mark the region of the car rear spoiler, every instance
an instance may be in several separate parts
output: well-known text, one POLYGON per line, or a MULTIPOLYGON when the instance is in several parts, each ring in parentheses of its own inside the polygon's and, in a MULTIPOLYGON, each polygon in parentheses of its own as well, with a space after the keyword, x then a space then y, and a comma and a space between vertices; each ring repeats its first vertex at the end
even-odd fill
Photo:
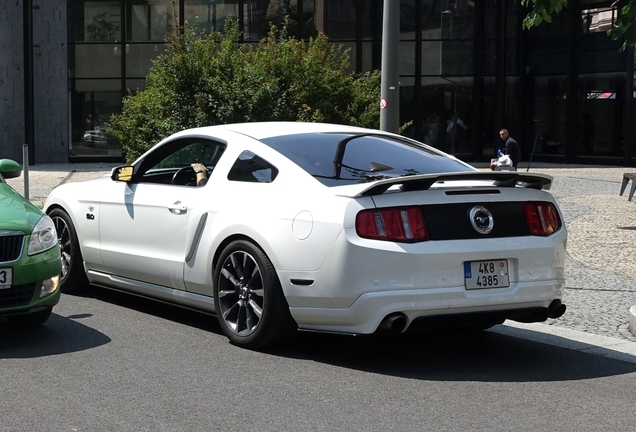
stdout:
POLYGON ((468 171, 468 172, 438 173, 398 177, 394 178, 379 180, 375 182, 367 188, 357 194, 357 197, 380 195, 387 191, 391 186, 400 185, 401 191, 428 190, 433 184, 454 181, 493 181, 492 186, 499 187, 513 187, 518 186, 528 188, 549 190, 552 182, 552 177, 548 175, 533 173, 533 174, 511 171, 503 172, 468 171))

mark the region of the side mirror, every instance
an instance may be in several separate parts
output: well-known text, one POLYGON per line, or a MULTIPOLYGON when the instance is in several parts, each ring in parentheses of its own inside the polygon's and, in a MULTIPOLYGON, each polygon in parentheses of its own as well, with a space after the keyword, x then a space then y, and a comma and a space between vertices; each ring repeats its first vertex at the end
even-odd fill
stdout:
POLYGON ((13 160, 9 159, 0 159, 0 174, 6 179, 15 178, 20 176, 22 170, 20 164, 13 160))
POLYGON ((112 169, 111 175, 111 179, 115 181, 121 181, 128 182, 132 179, 133 173, 133 166, 122 166, 120 167, 116 167, 112 169))

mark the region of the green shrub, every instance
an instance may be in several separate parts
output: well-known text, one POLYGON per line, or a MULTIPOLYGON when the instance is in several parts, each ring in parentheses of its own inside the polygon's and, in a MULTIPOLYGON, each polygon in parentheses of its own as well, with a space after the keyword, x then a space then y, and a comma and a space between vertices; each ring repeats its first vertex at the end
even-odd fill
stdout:
POLYGON ((255 45, 237 43, 240 36, 237 21, 227 20, 223 33, 217 32, 205 36, 195 33, 193 26, 186 26, 182 34, 176 33, 170 37, 166 52, 155 60, 146 81, 145 89, 124 99, 122 113, 111 118, 112 132, 120 139, 128 161, 132 161, 167 135, 187 128, 228 123, 262 121, 301 121, 346 124, 375 128, 379 127, 379 109, 380 73, 352 74, 348 72, 349 51, 330 43, 325 35, 321 34, 307 42, 287 37, 285 31, 272 26, 267 37, 255 45))

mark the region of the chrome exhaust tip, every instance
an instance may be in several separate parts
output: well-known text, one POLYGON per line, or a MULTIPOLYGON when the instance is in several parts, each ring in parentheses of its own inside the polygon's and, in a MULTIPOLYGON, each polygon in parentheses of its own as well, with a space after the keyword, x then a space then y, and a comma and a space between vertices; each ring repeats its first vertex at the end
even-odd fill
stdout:
POLYGON ((406 316, 401 313, 397 312, 388 315, 383 319, 378 328, 378 329, 388 331, 394 333, 400 333, 404 331, 406 327, 407 321, 406 316))
POLYGON ((559 300, 553 300, 549 306, 548 307, 548 318, 552 318, 553 319, 559 318, 565 313, 566 309, 566 305, 564 304, 559 300))

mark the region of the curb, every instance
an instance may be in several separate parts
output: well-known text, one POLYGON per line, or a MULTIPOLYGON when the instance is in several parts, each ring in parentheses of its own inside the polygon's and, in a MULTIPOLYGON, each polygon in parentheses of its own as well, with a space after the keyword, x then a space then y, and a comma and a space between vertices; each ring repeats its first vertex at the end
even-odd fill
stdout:
MULTIPOLYGON (((627 340, 597 335, 563 327, 541 323, 533 323, 527 324, 506 320, 503 325, 498 325, 487 331, 523 339, 589 354, 636 364, 636 343, 627 340)), ((636 314, 636 305, 632 309, 636 314)))

